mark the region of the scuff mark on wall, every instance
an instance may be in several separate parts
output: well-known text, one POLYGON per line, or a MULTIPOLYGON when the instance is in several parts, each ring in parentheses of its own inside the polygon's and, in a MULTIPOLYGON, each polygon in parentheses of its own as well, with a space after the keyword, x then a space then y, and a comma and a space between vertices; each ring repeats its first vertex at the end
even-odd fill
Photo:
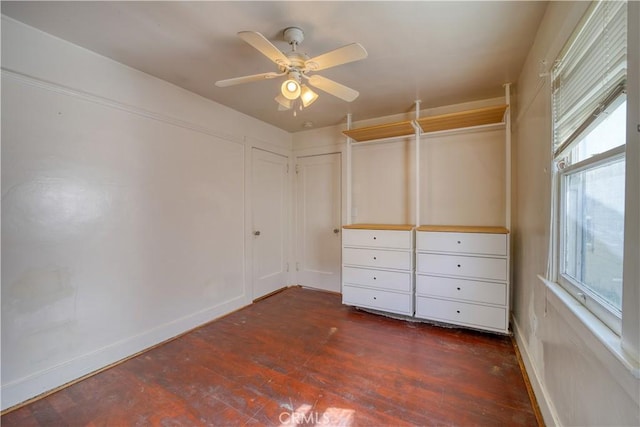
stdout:
POLYGON ((5 313, 4 320, 13 323, 12 330, 19 330, 23 334, 31 334, 59 327, 74 320, 76 316, 76 300, 77 290, 72 284, 72 274, 68 269, 54 267, 45 269, 25 271, 20 277, 9 286, 7 292, 3 294, 2 309, 5 313))

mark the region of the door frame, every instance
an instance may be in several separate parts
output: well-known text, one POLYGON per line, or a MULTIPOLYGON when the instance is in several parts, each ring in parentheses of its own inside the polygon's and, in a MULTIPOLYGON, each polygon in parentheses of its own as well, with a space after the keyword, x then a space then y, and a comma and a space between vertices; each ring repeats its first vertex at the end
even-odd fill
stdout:
MULTIPOLYGON (((287 211, 288 219, 294 218, 293 206, 294 194, 294 180, 292 171, 294 170, 294 159, 291 149, 281 147, 250 137, 245 137, 244 168, 245 166, 244 181, 245 197, 244 220, 245 227, 244 256, 245 261, 243 282, 244 286, 243 293, 246 304, 250 304, 254 301, 253 292, 253 244, 254 240, 253 231, 253 185, 252 181, 253 171, 253 150, 256 149, 269 152, 276 155, 286 157, 289 170, 287 185, 287 190, 290 196, 287 211)), ((289 225, 286 229, 286 261, 289 267, 285 287, 295 283, 295 271, 293 258, 294 254, 293 238, 294 232, 294 221, 289 220, 289 225)))
MULTIPOLYGON (((297 212, 298 202, 298 176, 297 171, 299 160, 302 158, 314 157, 326 155, 338 154, 340 163, 340 224, 337 225, 340 229, 340 240, 342 240, 342 226, 345 224, 346 216, 345 208, 346 204, 346 193, 345 188, 347 171, 344 159, 344 146, 336 144, 335 145, 296 151, 293 155, 295 176, 292 176, 293 182, 293 196, 292 200, 293 224, 293 262, 294 260, 293 269, 296 274, 295 279, 297 284, 303 286, 300 282, 298 272, 298 245, 300 236, 297 235, 297 231, 300 225, 297 212)), ((338 274, 340 283, 340 294, 342 287, 342 267, 341 263, 338 274)))

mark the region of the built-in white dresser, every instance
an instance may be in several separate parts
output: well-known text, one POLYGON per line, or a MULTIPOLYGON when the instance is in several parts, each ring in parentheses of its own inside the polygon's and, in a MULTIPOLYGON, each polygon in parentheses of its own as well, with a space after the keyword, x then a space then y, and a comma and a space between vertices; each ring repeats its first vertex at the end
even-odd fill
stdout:
POLYGON ((494 227, 423 226, 416 228, 416 294, 415 317, 508 334, 509 322, 509 237, 507 228, 494 227))
POLYGON ((344 304, 404 315, 413 316, 414 310, 414 234, 412 225, 355 224, 343 226, 342 245, 342 295, 344 304))

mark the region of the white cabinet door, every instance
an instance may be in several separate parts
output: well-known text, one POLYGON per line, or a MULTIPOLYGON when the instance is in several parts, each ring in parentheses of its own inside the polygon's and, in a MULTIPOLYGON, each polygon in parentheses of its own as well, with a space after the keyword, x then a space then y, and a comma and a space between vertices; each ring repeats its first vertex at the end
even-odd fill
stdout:
POLYGON ((412 272, 394 271, 366 268, 347 267, 345 266, 342 271, 344 283, 359 285, 359 286, 398 291, 408 293, 412 291, 412 272))
POLYGON ((416 282, 416 294, 422 296, 431 296, 449 299, 465 300, 471 302, 476 302, 499 305, 506 305, 506 283, 489 282, 456 278, 422 275, 417 275, 416 282))
POLYGON ((446 255, 426 253, 418 253, 417 258, 417 269, 419 273, 423 273, 450 276, 457 276, 473 278, 506 281, 507 279, 507 260, 503 258, 478 257, 446 255))
POLYGON ((343 246, 368 247, 382 248, 403 249, 410 250, 412 247, 413 231, 382 230, 355 229, 345 229, 343 232, 343 246))
POLYGON ((401 314, 409 315, 413 315, 413 295, 406 293, 398 293, 394 292, 348 285, 345 284, 343 291, 343 303, 359 307, 364 307, 401 314))
POLYGON ((420 296, 416 298, 416 316, 445 322, 504 332, 507 328, 506 307, 487 306, 478 304, 470 304, 458 301, 442 300, 434 298, 420 296))
POLYGON ((411 270, 412 266, 412 253, 407 251, 398 251, 354 248, 348 247, 343 248, 343 263, 347 265, 369 267, 388 269, 411 270))
POLYGON ((338 292, 342 289, 340 275, 341 263, 341 158, 339 153, 302 157, 297 158, 296 175, 296 209, 297 239, 296 262, 298 285, 338 292))
POLYGON ((287 285, 286 263, 287 259, 287 239, 289 192, 287 165, 288 161, 287 157, 259 149, 253 148, 252 153, 252 186, 251 190, 253 238, 252 277, 253 289, 252 298, 255 299, 270 293, 287 285))
POLYGON ((507 256, 507 236, 503 234, 475 233, 432 232, 427 232, 421 231, 417 233, 417 238, 416 246, 418 251, 443 252, 477 254, 507 256))

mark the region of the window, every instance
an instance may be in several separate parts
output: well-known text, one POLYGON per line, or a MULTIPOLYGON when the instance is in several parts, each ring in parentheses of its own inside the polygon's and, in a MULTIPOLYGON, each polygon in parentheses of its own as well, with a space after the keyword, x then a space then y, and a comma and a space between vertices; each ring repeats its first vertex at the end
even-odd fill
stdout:
POLYGON ((584 304, 615 331, 620 332, 620 322, 622 306, 622 289, 624 226, 625 161, 624 154, 626 111, 626 102, 612 108, 595 127, 569 149, 567 154, 559 159, 560 167, 560 239, 559 282, 571 291, 584 304))
POLYGON ((626 97, 626 1, 603 1, 594 3, 556 62, 553 72, 553 95, 554 155, 558 173, 557 196, 558 249, 555 261, 558 281, 583 304, 619 335, 621 331, 625 188, 626 97))

